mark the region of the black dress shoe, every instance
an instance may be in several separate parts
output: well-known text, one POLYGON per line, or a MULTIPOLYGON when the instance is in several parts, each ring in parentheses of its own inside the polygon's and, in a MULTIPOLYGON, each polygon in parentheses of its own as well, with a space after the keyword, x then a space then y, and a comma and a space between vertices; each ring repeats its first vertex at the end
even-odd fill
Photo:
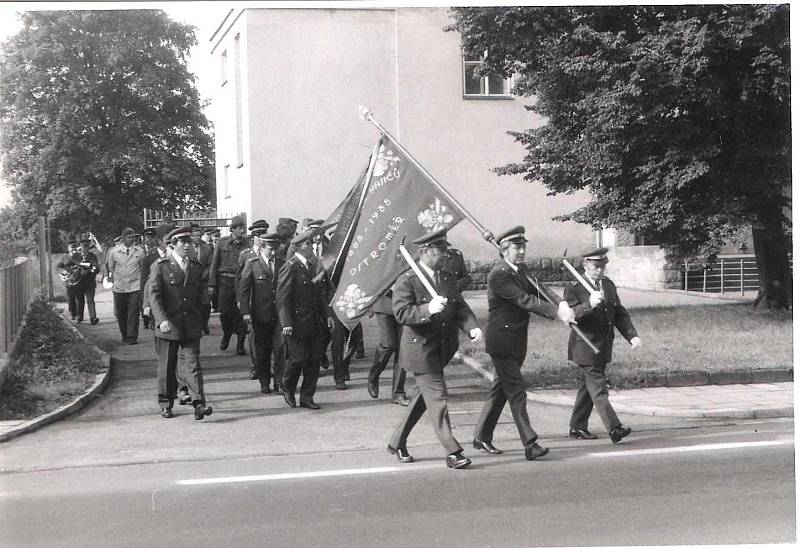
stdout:
POLYGON ((388 452, 395 455, 400 462, 405 463, 413 463, 414 459, 409 453, 406 447, 395 448, 388 444, 387 448, 388 452))
POLYGON ((259 379, 261 393, 266 394, 270 394, 272 391, 269 384, 269 380, 267 379, 259 379))
POLYGON ((448 468, 452 468, 459 469, 468 467, 472 462, 469 458, 465 457, 461 451, 446 456, 446 463, 448 468))
POLYGON ((497 448, 490 442, 482 441, 477 439, 473 439, 473 448, 478 449, 490 454, 501 454, 504 452, 497 448))
POLYGON ((95 317, 90 319, 90 323, 91 325, 95 325, 99 323, 99 319, 95 317))
POLYGON ((282 386, 280 384, 276 383, 273 388, 273 392, 280 395, 283 395, 284 393, 282 386))
POLYGON ((319 410, 320 406, 316 404, 313 400, 310 400, 306 401, 301 401, 299 405, 301 406, 299 407, 315 410, 319 410))
POLYGON ((160 415, 164 418, 173 418, 174 414, 171 407, 162 407, 160 415))
POLYGON ((569 437, 573 438, 584 439, 597 439, 596 435, 585 429, 575 428, 569 428, 569 437))
POLYGON ((224 333, 220 343, 220 349, 223 350, 227 350, 230 341, 231 335, 226 333, 225 335, 224 333))
POLYGON ((236 354, 240 356, 242 356, 246 355, 245 346, 245 344, 246 336, 242 335, 238 335, 237 338, 236 354))
POLYGON ((76 323, 81 323, 83 322, 83 318, 78 318, 76 321, 76 323))
POLYGON ((396 404, 404 407, 409 405, 410 404, 410 400, 406 398, 407 397, 403 394, 399 394, 392 397, 392 404, 396 404))
POLYGON ((297 406, 294 394, 291 392, 287 390, 286 389, 283 393, 284 399, 287 404, 292 408, 296 408, 297 406))
POLYGON ((135 338, 129 338, 127 342, 128 345, 136 345, 137 343, 137 339, 135 338))
POLYGON ((540 457, 544 456, 549 453, 549 449, 541 447, 538 443, 534 442, 525 447, 525 456, 527 460, 534 460, 540 457))
POLYGON ((347 385, 343 382, 339 383, 336 383, 335 385, 335 389, 338 390, 346 390, 348 389, 347 385))
POLYGON ((610 438, 613 443, 617 443, 627 436, 632 432, 631 428, 627 426, 620 426, 613 429, 609 434, 610 438))
POLYGON ((350 381, 351 379, 350 372, 348 371, 345 375, 345 381, 350 381))
POLYGON ((321 363, 321 368, 325 370, 329 369, 330 365, 330 361, 328 360, 327 356, 323 356, 321 363))
POLYGON ((369 395, 373 398, 378 398, 379 394, 379 388, 377 380, 368 380, 367 387, 369 395))
POLYGON ((195 406, 194 411, 194 416, 195 420, 202 420, 206 416, 210 416, 214 410, 211 406, 207 406, 204 404, 200 403, 195 406))

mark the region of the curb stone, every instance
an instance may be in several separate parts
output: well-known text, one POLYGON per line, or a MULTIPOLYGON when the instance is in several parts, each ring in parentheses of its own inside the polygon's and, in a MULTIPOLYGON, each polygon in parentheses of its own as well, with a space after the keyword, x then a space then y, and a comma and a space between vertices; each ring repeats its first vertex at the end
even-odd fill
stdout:
MULTIPOLYGON (((758 419, 794 417, 794 407, 787 407, 745 410, 733 408, 722 408, 710 410, 694 409, 674 409, 658 406, 631 405, 615 401, 614 406, 616 410, 627 413, 653 416, 703 418, 758 419)), ((691 373, 683 376, 677 375, 663 376, 664 384, 660 387, 700 386, 718 384, 746 384, 756 382, 793 382, 793 373, 791 369, 776 369, 774 370, 753 370, 752 373, 761 372, 769 373, 757 377, 749 371, 734 371, 718 376, 707 373, 691 373), (715 378, 725 382, 712 382, 715 378)), ((461 361, 491 383, 494 379, 494 374, 488 371, 480 362, 469 356, 463 356, 461 361)), ((526 391, 528 400, 541 402, 549 405, 572 406, 572 401, 562 403, 557 400, 558 396, 543 398, 530 390, 526 391)))
POLYGON ((98 347, 81 333, 75 326, 71 324, 62 316, 62 322, 87 344, 88 348, 100 358, 102 371, 96 374, 94 382, 84 393, 73 400, 50 412, 12 427, 0 434, 0 442, 4 441, 35 430, 41 427, 59 420, 75 413, 99 397, 109 382, 112 362, 111 356, 98 347))

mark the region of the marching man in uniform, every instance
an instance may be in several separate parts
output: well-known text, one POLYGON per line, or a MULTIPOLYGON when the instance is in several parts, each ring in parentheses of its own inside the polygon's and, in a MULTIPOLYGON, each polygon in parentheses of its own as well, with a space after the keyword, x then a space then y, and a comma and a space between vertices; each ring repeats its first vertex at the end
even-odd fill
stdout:
POLYGON ((158 400, 161 407, 161 417, 173 418, 172 406, 177 390, 176 370, 179 350, 183 354, 181 379, 186 383, 194 409, 194 419, 199 420, 212 414, 212 406, 206 406, 203 384, 203 376, 199 358, 199 349, 202 332, 203 310, 209 300, 203 277, 203 268, 199 261, 188 259, 192 228, 180 227, 172 231, 167 237, 175 245, 170 255, 160 259, 152 266, 149 284, 149 302, 154 320, 158 366, 158 400))
MULTIPOLYGON (((283 265, 283 260, 276 255, 281 241, 280 235, 276 233, 260 233, 255 237, 259 242, 258 255, 249 259, 245 265, 237 284, 237 299, 245 322, 253 326, 253 362, 254 372, 253 377, 259 380, 262 393, 268 394, 272 392, 270 388, 270 359, 274 344, 280 344, 280 335, 276 299, 278 273, 283 265)), ((276 360, 274 375, 276 387, 280 384, 281 373, 276 360)))
POLYGON ((578 326, 601 352, 595 355, 589 346, 571 331, 568 344, 568 358, 581 368, 583 375, 578 390, 570 422, 569 436, 580 439, 597 439, 588 429, 588 421, 593 408, 595 407, 613 443, 617 443, 632 432, 630 427, 622 425, 608 399, 608 382, 605 371, 607 363, 611 360, 615 327, 629 341, 633 349, 639 348, 642 344, 628 312, 621 303, 614 283, 604 276, 608 249, 604 247, 589 250, 581 254, 585 275, 596 290, 590 293, 581 283, 573 282, 565 287, 564 298, 575 313, 578 326))
POLYGON ((489 314, 486 336, 486 351, 490 356, 496 372, 487 399, 475 428, 473 446, 491 454, 503 453, 492 444, 495 427, 504 407, 508 403, 528 460, 534 460, 547 454, 549 450, 537 444, 538 435, 531 425, 526 406, 527 396, 521 371, 528 347, 528 329, 530 314, 535 314, 551 319, 559 319, 568 323, 574 320, 574 314, 564 300, 557 306, 537 298, 534 287, 527 278, 524 265, 527 241, 524 227, 518 226, 499 234, 496 238, 502 260, 496 262, 487 278, 489 314))
POLYGON ((294 254, 285 261, 278 274, 277 303, 280 322, 288 349, 288 356, 285 363, 282 382, 285 402, 291 407, 296 407, 295 391, 301 372, 303 377, 300 393, 299 406, 315 410, 320 408, 313 400, 327 341, 327 332, 332 326, 332 321, 326 312, 327 304, 321 284, 312 283, 316 273, 316 264, 313 260, 313 250, 311 244, 316 231, 312 228, 293 239, 294 254))
POLYGON ((458 329, 466 332, 475 343, 481 339, 482 333, 472 311, 463 298, 454 278, 439 268, 439 264, 447 249, 446 229, 439 229, 414 241, 419 247, 418 267, 436 291, 437 296, 433 298, 413 270, 399 277, 393 288, 393 311, 398 322, 404 326, 400 344, 400 366, 413 373, 420 391, 406 408, 405 416, 391 437, 387 450, 404 463, 414 462, 406 447, 408 435, 427 409, 436 435, 446 450, 446 463, 449 468, 466 468, 472 461, 463 455, 463 448, 453 436, 447 406, 447 390, 443 370, 458 349, 458 329))

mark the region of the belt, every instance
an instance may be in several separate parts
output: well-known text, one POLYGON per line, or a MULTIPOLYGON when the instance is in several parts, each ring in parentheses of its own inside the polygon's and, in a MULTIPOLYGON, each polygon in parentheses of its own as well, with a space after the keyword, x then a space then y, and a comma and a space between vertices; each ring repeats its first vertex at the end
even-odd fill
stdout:
POLYGON ((236 277, 234 273, 221 272, 219 275, 221 277, 231 278, 235 278, 236 277))

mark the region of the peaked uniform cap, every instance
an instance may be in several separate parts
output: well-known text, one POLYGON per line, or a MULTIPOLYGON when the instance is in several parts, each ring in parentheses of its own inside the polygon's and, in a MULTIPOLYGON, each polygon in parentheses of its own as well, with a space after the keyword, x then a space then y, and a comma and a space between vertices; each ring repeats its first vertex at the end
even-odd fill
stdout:
POLYGON ((168 240, 177 239, 186 239, 191 238, 192 231, 191 227, 179 227, 172 230, 168 235, 168 240))
POLYGON ((588 248, 582 251, 580 255, 582 259, 591 261, 600 262, 604 264, 608 262, 607 252, 610 250, 606 247, 599 247, 601 248, 591 247, 593 248, 588 248))
POLYGON ((154 228, 148 228, 144 230, 142 234, 145 236, 155 236, 156 234, 156 232, 154 228))
POLYGON ((281 243, 282 239, 281 235, 277 232, 268 233, 265 231, 264 233, 259 235, 260 240, 269 244, 276 244, 281 243))
POLYGON ((265 221, 267 220, 259 219, 261 220, 256 220, 253 224, 248 227, 248 230, 253 231, 257 229, 264 229, 264 230, 268 229, 270 225, 265 221))
POLYGON ((447 228, 442 228, 440 229, 420 237, 414 240, 413 243, 420 247, 437 247, 445 250, 449 245, 446 238, 447 232, 447 228))
POLYGON ((518 243, 524 243, 528 241, 525 237, 525 228, 522 226, 517 226, 502 232, 496 236, 496 241, 500 244, 505 242, 518 243))
POLYGON ((258 237, 262 235, 267 233, 268 229, 265 227, 259 227, 257 228, 251 229, 251 235, 255 237, 258 237))

